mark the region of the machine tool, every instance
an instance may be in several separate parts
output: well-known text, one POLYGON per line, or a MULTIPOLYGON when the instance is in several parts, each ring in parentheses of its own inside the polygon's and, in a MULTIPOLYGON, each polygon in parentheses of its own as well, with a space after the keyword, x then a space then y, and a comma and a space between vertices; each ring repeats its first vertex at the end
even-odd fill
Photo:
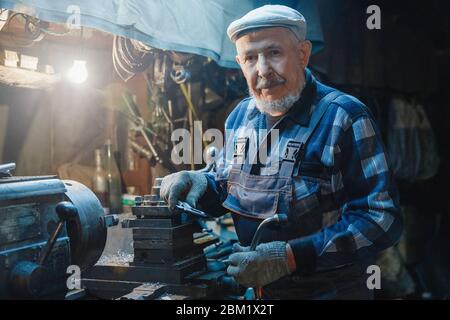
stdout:
POLYGON ((55 176, 46 176, 24 177, 12 176, 10 171, 16 168, 14 164, 0 165, 0 299, 64 299, 67 292, 66 280, 68 267, 73 265, 85 271, 93 266, 101 255, 105 244, 108 227, 117 223, 117 216, 105 216, 101 203, 90 190, 79 182, 59 179, 55 176))
POLYGON ((105 215, 103 208, 93 192, 79 182, 59 179, 55 176, 20 177, 11 175, 14 164, 0 165, 0 299, 180 299, 241 299, 246 289, 240 286, 227 274, 225 261, 232 252, 233 241, 223 239, 208 226, 207 221, 213 218, 181 201, 174 212, 170 211, 166 202, 159 197, 161 178, 155 180, 154 194, 136 197, 131 216, 122 219, 120 226, 116 215, 105 215), (124 265, 98 263, 107 242, 107 229, 114 226, 132 233, 132 260, 124 265), (79 287, 68 289, 68 278, 73 267, 80 268, 79 287))

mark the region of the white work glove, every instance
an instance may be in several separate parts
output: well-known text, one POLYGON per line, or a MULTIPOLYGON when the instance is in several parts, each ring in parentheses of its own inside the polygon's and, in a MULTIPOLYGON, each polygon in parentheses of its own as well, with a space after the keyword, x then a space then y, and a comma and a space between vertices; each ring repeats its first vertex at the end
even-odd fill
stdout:
POLYGON ((207 179, 203 173, 192 171, 179 171, 181 172, 174 173, 164 177, 161 184, 160 193, 161 198, 168 202, 170 210, 174 210, 179 200, 180 201, 185 201, 192 207, 196 208, 198 201, 205 193, 207 189, 207 179))
POLYGON ((227 269, 227 273, 235 278, 238 283, 246 287, 262 287, 279 279, 291 273, 288 263, 286 251, 286 242, 278 241, 272 241, 274 242, 264 243, 257 246, 255 251, 250 251, 250 247, 242 247, 235 243, 232 249, 236 252, 229 256, 228 261, 230 264, 227 269))

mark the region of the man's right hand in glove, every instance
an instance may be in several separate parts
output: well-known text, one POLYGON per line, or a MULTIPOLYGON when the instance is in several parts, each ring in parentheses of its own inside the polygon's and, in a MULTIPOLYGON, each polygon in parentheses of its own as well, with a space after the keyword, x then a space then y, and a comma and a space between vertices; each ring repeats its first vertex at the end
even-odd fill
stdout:
POLYGON ((173 173, 163 178, 161 185, 160 194, 163 199, 168 202, 170 210, 174 210, 179 200, 180 201, 185 201, 192 207, 196 208, 199 200, 205 193, 207 189, 207 179, 203 173, 192 171, 179 171, 181 172, 173 173))

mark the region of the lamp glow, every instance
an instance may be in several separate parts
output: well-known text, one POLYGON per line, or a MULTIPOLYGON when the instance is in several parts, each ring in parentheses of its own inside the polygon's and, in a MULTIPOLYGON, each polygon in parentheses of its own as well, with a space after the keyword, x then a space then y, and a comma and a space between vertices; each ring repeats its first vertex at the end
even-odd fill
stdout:
POLYGON ((86 66, 86 61, 84 60, 74 60, 72 67, 69 70, 67 75, 70 81, 74 83, 80 84, 86 81, 86 80, 88 76, 88 72, 86 66))

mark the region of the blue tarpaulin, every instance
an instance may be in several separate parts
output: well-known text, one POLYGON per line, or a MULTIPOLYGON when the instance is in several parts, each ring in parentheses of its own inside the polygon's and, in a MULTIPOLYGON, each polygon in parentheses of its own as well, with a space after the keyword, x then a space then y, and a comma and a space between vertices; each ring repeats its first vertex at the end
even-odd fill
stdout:
POLYGON ((226 29, 230 22, 242 16, 250 10, 265 4, 283 4, 297 9, 305 16, 308 26, 308 32, 307 36, 313 43, 313 52, 317 52, 323 46, 323 38, 317 6, 315 0, 287 1, 228 0, 56 0, 0 0, 0 7, 10 9, 14 11, 26 13, 45 21, 64 23, 68 21, 73 21, 73 14, 78 11, 80 15, 80 22, 82 26, 97 28, 106 32, 138 40, 151 46, 161 49, 197 54, 211 58, 223 67, 237 67, 235 60, 235 45, 227 38, 226 29))

